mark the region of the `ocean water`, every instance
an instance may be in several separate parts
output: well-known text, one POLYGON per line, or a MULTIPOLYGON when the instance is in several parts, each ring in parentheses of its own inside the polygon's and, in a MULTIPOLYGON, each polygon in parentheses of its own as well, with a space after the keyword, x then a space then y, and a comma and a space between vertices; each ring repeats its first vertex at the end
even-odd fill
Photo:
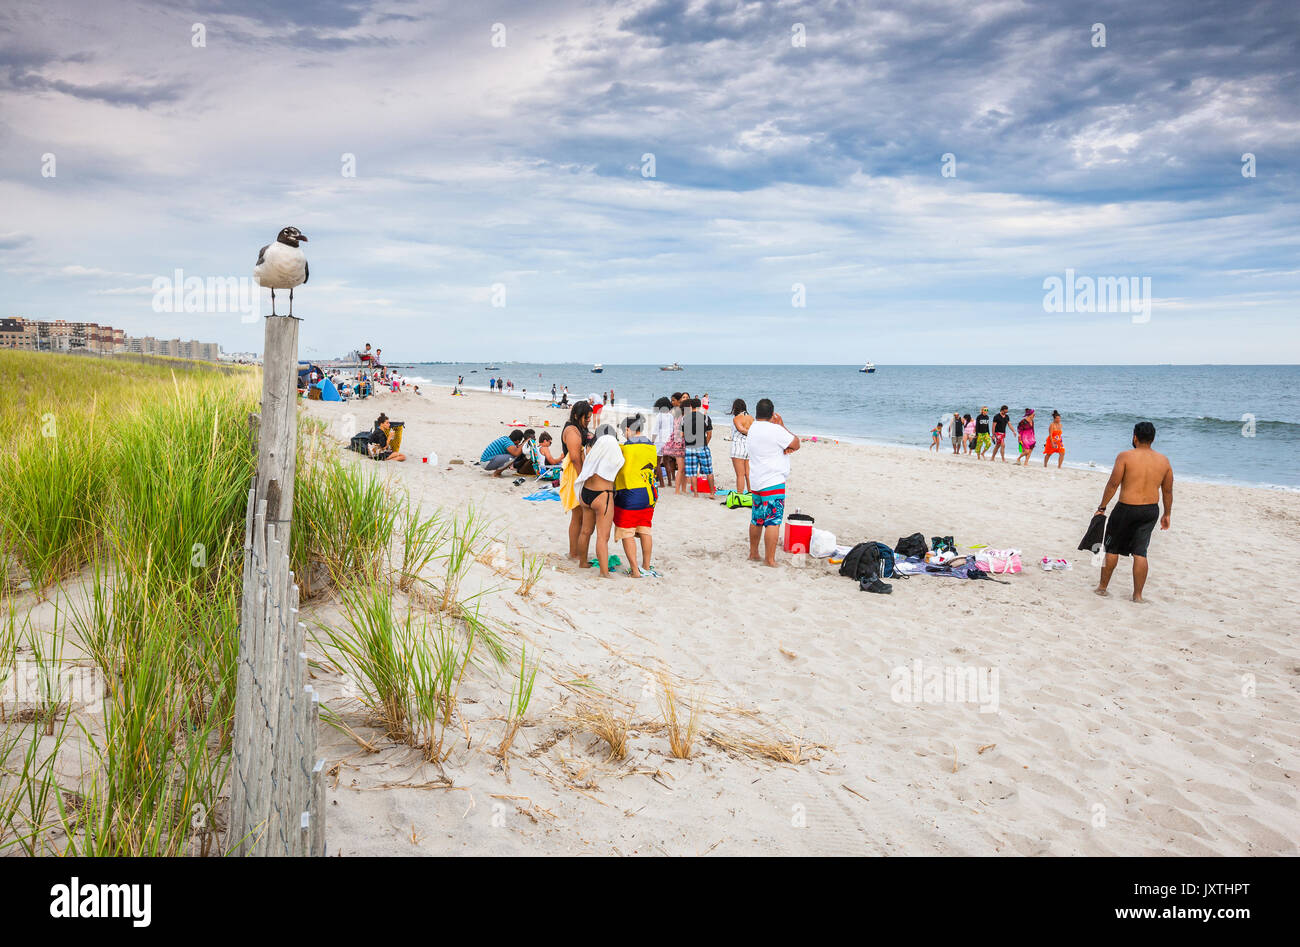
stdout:
MULTIPOLYGON (((461 373, 468 388, 486 390, 489 373, 513 380, 518 393, 549 400, 550 384, 569 385, 570 401, 613 388, 617 401, 647 410, 658 397, 685 389, 698 397, 708 392, 713 421, 725 424, 733 399, 743 398, 751 411, 759 397, 770 397, 792 431, 852 441, 927 448, 934 423, 954 411, 976 415, 983 404, 994 414, 1003 403, 1017 421, 1027 406, 1036 409, 1039 460, 1053 409, 1062 413, 1067 466, 1109 469, 1116 453, 1129 446, 1134 422, 1149 419, 1157 428, 1155 447, 1170 456, 1176 476, 1206 481, 1300 489, 1300 366, 879 366, 873 375, 858 372, 859 365, 687 365, 682 372, 661 372, 656 365, 605 365, 603 374, 590 373, 591 365, 500 363, 498 372, 487 373, 486 363, 420 364, 400 371, 418 383, 453 384, 461 373)), ((1014 460, 1015 446, 1008 444, 1008 456, 1014 460)))

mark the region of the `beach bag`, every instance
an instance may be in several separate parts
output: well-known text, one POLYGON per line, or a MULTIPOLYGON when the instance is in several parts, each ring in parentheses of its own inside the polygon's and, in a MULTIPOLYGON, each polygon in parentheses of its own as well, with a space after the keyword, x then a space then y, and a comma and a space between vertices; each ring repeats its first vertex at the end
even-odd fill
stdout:
POLYGON ((881 555, 878 544, 874 542, 863 542, 855 545, 844 558, 840 565, 839 574, 859 583, 864 578, 879 578, 881 574, 881 555))
POLYGON ((369 456, 369 433, 359 433, 353 435, 350 440, 349 449, 364 455, 369 456))
POLYGON ((975 557, 975 568, 996 574, 1012 574, 1022 572, 1021 551, 1014 549, 983 549, 975 557))
POLYGON ((753 504, 753 498, 751 493, 741 494, 733 490, 728 493, 724 502, 728 509, 742 508, 752 508, 753 504))
POLYGON ((905 558, 917 557, 922 559, 929 550, 929 548, 922 533, 915 533, 899 539, 893 551, 905 558))
POLYGON ((815 558, 828 558, 834 553, 836 546, 835 536, 831 532, 814 528, 812 531, 808 550, 809 554, 815 558))

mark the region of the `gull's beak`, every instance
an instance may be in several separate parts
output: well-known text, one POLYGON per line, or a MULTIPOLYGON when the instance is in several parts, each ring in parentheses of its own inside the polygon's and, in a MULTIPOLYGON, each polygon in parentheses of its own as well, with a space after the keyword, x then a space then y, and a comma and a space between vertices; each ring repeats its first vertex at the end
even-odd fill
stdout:
POLYGON ((297 239, 302 242, 309 242, 307 236, 299 233, 297 239))

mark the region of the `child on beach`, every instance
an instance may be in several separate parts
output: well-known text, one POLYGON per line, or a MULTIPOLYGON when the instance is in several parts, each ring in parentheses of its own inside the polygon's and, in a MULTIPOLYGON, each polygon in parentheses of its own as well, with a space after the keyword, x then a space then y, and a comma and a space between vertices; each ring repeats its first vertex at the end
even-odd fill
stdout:
POLYGON ((614 538, 622 543, 630 568, 624 573, 634 578, 645 576, 658 577, 658 573, 650 566, 652 547, 651 527, 657 494, 655 479, 657 456, 654 442, 644 434, 645 420, 640 414, 622 421, 627 438, 621 447, 623 465, 615 479, 614 508, 614 538), (639 566, 636 546, 639 539, 641 550, 639 566))
POLYGON ((963 440, 964 452, 969 455, 971 452, 971 448, 975 435, 975 426, 974 421, 970 413, 966 413, 964 417, 963 440))
POLYGON ((546 466, 557 466, 561 464, 563 460, 563 453, 558 456, 553 454, 551 448, 553 441, 552 435, 548 432, 543 432, 538 439, 538 447, 539 453, 546 466))
POLYGON ((930 432, 932 439, 930 449, 937 453, 939 452, 940 441, 943 427, 943 421, 939 420, 930 432))
POLYGON ((1054 410, 1048 436, 1045 443, 1044 462, 1044 467, 1048 466, 1048 461, 1053 454, 1058 454, 1058 470, 1062 465, 1064 456, 1063 437, 1063 432, 1060 413, 1054 410))

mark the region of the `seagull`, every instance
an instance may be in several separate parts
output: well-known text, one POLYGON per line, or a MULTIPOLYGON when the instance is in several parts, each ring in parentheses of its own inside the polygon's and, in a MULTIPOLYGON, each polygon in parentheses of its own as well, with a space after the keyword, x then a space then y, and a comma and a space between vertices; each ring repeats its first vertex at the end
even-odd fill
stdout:
POLYGON ((275 289, 290 289, 290 318, 292 315, 293 287, 308 282, 309 272, 308 263, 303 252, 299 248, 299 242, 307 242, 308 238, 295 227, 286 227, 280 231, 276 241, 261 248, 254 269, 254 278, 258 285, 271 288, 272 310, 271 316, 275 316, 275 289))

